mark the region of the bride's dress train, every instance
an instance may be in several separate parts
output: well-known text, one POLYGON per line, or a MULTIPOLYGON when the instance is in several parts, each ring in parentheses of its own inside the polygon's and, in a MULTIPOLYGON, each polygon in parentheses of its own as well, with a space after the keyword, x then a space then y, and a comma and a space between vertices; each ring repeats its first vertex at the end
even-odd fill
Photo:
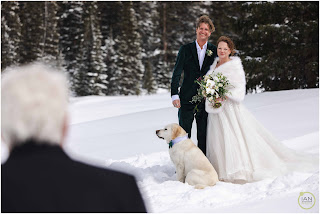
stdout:
POLYGON ((219 109, 213 109, 206 101, 206 109, 209 113, 208 117, 207 136, 207 156, 219 175, 219 180, 230 182, 250 182, 281 175, 294 171, 318 171, 318 158, 314 155, 302 154, 288 148, 279 141, 267 130, 263 126, 247 109, 241 102, 244 98, 245 94, 245 79, 241 61, 238 57, 231 57, 232 60, 216 68, 217 59, 213 64, 208 74, 215 72, 222 72, 230 81, 234 88, 230 90, 232 93, 219 109))

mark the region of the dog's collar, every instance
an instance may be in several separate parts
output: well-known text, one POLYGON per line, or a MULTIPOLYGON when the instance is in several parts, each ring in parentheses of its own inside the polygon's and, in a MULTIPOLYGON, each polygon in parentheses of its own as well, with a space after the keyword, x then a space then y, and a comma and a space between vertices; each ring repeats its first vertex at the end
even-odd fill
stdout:
POLYGON ((170 141, 169 145, 169 149, 173 147, 174 145, 175 144, 187 139, 188 139, 188 133, 187 135, 180 137, 178 137, 170 141))

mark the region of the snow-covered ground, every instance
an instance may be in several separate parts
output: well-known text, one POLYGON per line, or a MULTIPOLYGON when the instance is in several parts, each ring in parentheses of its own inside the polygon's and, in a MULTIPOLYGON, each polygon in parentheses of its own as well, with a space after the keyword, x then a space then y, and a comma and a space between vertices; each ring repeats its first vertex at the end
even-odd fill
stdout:
MULTIPOLYGON (((319 172, 311 173, 294 172, 280 177, 242 185, 222 182, 218 182, 216 186, 198 190, 189 185, 176 181, 175 174, 175 169, 169 158, 168 147, 164 141, 156 137, 155 131, 170 123, 178 123, 177 110, 172 107, 169 93, 165 92, 155 95, 103 97, 93 96, 71 99, 70 108, 70 130, 65 149, 72 157, 79 160, 133 174, 135 175, 144 198, 149 212, 253 212, 257 213, 268 212, 319 212, 319 172), (317 201, 313 208, 306 210, 301 208, 298 203, 300 192, 310 192, 314 194, 317 201)), ((274 92, 268 92, 246 96, 244 104, 276 137, 289 147, 298 151, 315 154, 319 154, 319 89, 305 89, 274 92)), ((196 142, 196 130, 192 129, 192 140, 196 142)), ((5 148, 2 144, 2 161, 5 160, 5 148)))

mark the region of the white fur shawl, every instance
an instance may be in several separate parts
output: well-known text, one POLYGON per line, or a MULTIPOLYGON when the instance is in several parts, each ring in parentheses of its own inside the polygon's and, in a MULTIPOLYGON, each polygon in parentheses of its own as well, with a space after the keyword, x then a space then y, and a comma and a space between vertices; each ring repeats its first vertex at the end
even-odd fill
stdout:
MULTIPOLYGON (((218 56, 211 66, 209 70, 206 75, 209 75, 213 73, 217 73, 219 72, 226 76, 230 82, 233 87, 228 90, 232 93, 226 96, 233 101, 237 102, 241 102, 244 98, 245 96, 246 88, 245 73, 240 59, 241 58, 233 56, 235 57, 230 57, 231 60, 223 64, 217 68, 216 69, 216 65, 219 60, 218 56)), ((211 106, 207 100, 206 101, 206 111, 209 113, 217 113, 223 110, 223 104, 220 108, 216 109, 212 107, 211 106)))

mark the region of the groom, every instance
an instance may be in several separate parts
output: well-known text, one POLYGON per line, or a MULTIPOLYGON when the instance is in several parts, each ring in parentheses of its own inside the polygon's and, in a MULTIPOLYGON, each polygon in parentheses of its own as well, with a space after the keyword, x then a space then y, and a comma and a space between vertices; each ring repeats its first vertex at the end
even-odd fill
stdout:
POLYGON ((204 15, 197 20, 196 31, 196 41, 181 46, 177 57, 172 77, 171 86, 171 93, 173 106, 179 109, 178 114, 180 126, 188 133, 188 137, 191 138, 191 131, 194 118, 196 117, 198 146, 206 155, 206 140, 207 118, 208 114, 205 110, 205 106, 203 101, 198 107, 199 111, 194 113, 195 103, 190 102, 193 96, 197 94, 197 90, 199 87, 195 80, 205 75, 209 69, 214 60, 217 55, 217 47, 208 42, 208 38, 215 29, 213 24, 209 17, 204 15), (184 77, 180 92, 178 90, 182 72, 184 72, 184 77))

